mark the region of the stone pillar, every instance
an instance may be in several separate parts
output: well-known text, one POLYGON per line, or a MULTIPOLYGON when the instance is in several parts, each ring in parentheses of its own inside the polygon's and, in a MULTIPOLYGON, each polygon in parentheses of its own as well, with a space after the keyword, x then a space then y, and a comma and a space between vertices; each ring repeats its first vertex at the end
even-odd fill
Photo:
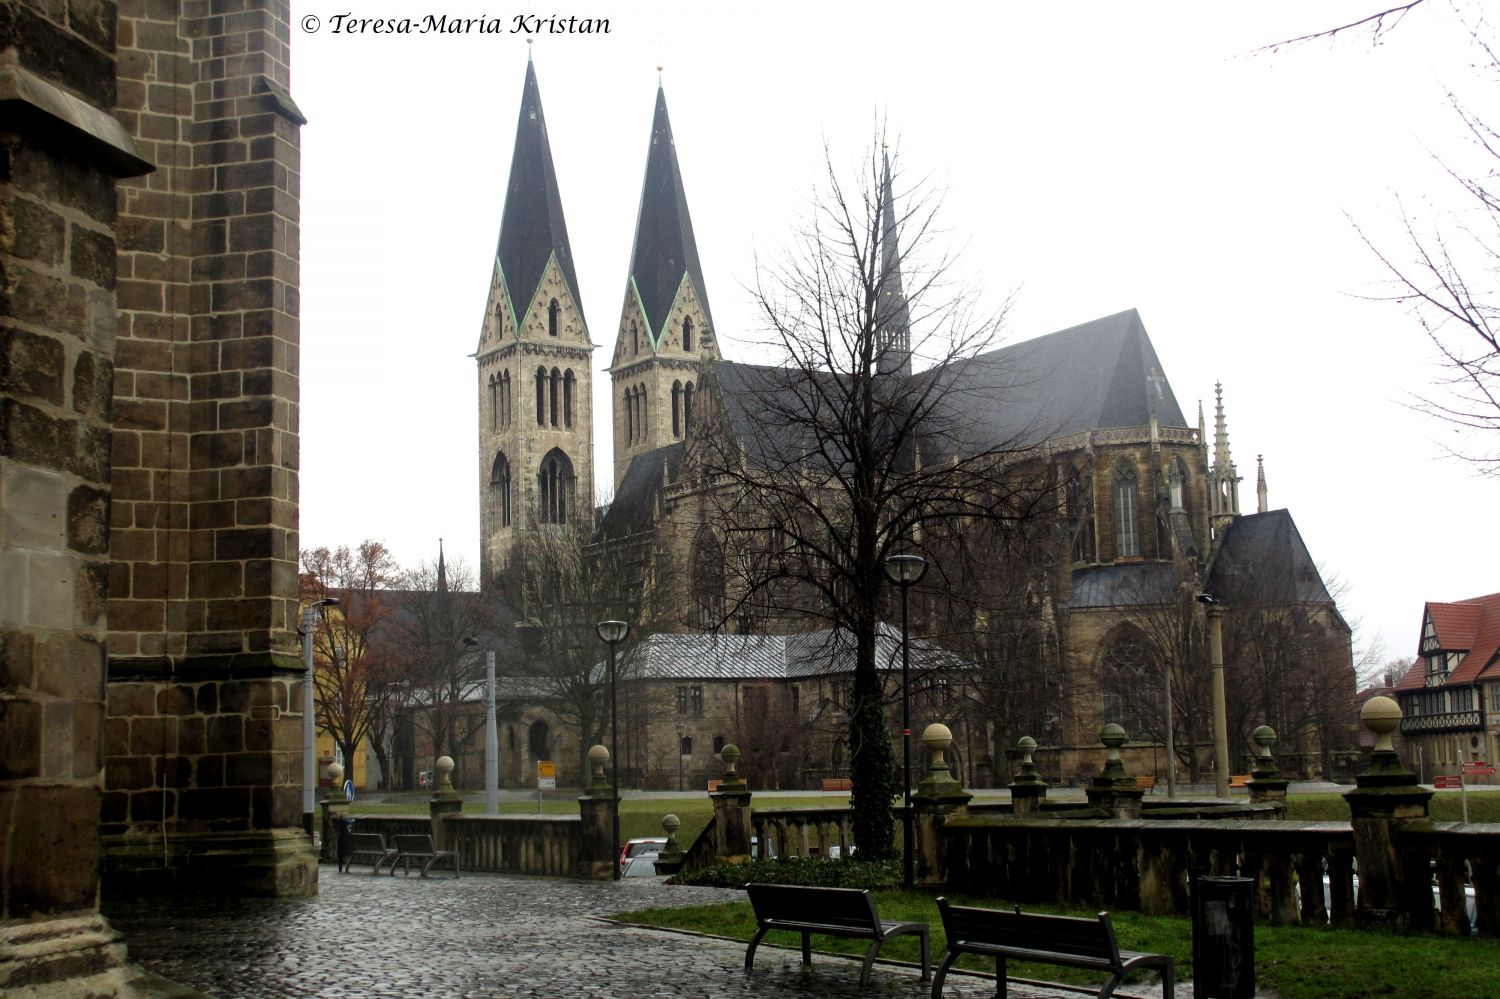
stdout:
POLYGON ((928 774, 919 784, 917 792, 913 797, 916 870, 916 883, 923 885, 941 885, 946 883, 947 867, 942 828, 951 815, 964 813, 972 797, 952 775, 945 756, 954 739, 948 727, 936 722, 925 729, 922 738, 930 759, 928 774))
POLYGON ((1274 817, 1281 820, 1285 814, 1288 782, 1276 766, 1273 750, 1278 740, 1277 735, 1271 727, 1262 724, 1253 731, 1252 738, 1256 746, 1256 760, 1249 786, 1251 804, 1271 804, 1275 810, 1274 817))
POLYGON ((321 846, 319 857, 321 861, 337 861, 337 843, 338 825, 335 820, 340 819, 347 819, 349 812, 349 803, 342 790, 344 768, 335 762, 329 766, 331 785, 329 792, 320 802, 321 812, 320 830, 321 846))
POLYGON ((317 862, 302 826, 301 667, 297 645, 298 319, 299 129, 304 120, 289 96, 290 13, 286 5, 217 0, 178 3, 120 0, 116 32, 122 52, 115 108, 159 171, 118 188, 118 335, 114 369, 107 711, 103 816, 104 892, 306 895, 316 890, 317 862))
POLYGON ((751 853, 751 793, 746 783, 737 773, 737 763, 742 754, 736 745, 730 744, 724 747, 720 755, 727 768, 717 791, 710 793, 714 808, 716 858, 719 862, 734 863, 748 861, 751 853))
POLYGON ((451 837, 444 821, 446 817, 460 813, 463 805, 462 798, 452 784, 452 775, 455 765, 452 758, 445 755, 436 760, 437 779, 434 793, 429 800, 429 810, 435 847, 439 850, 455 850, 456 846, 450 844, 451 837))
POLYGON ((1384 925, 1401 932, 1433 929, 1434 914, 1427 854, 1402 843, 1401 833, 1404 826, 1428 818, 1428 803, 1434 792, 1419 786, 1416 775, 1405 769, 1392 746, 1392 735, 1399 726, 1402 715, 1397 702, 1387 696, 1375 696, 1361 710, 1361 722, 1377 737, 1368 770, 1356 777, 1356 789, 1345 794, 1350 810, 1359 878, 1359 889, 1355 915, 1357 925, 1384 925))
POLYGON ((125 951, 98 912, 104 665, 111 486, 111 384, 117 335, 116 180, 152 171, 147 155, 112 113, 116 92, 116 4, 109 0, 89 4, 7 3, 0 12, 0 282, 0 995, 117 994, 102 978, 116 973, 125 951))
POLYGON ((667 842, 659 853, 655 868, 658 874, 676 874, 681 868, 685 855, 676 837, 676 833, 681 823, 677 815, 670 813, 663 817, 661 824, 667 838, 667 842))
POLYGON ((1107 810, 1114 819, 1139 819, 1141 812, 1141 803, 1144 792, 1124 769, 1121 749, 1129 740, 1123 728, 1115 723, 1108 723, 1100 731, 1100 741, 1108 748, 1106 763, 1100 774, 1093 779, 1086 791, 1087 798, 1091 806, 1107 810))
POLYGON ((605 769, 610 757, 608 749, 601 745, 595 745, 587 752, 591 771, 591 779, 584 795, 578 798, 583 829, 584 853, 578 876, 600 880, 611 880, 619 847, 614 841, 612 818, 614 805, 613 790, 605 769))
POLYGON ((1037 771, 1033 759, 1037 746, 1035 739, 1024 735, 1017 743, 1017 749, 1021 762, 1009 787, 1012 799, 1012 812, 1016 815, 1032 815, 1039 812, 1047 792, 1047 784, 1037 771))

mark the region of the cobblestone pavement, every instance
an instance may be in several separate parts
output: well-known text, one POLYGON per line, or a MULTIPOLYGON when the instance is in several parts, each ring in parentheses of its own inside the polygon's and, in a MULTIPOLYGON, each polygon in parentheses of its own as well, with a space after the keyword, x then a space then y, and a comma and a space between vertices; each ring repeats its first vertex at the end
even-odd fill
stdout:
MULTIPOLYGON (((815 954, 813 970, 803 973, 797 949, 761 946, 752 973, 743 970, 744 943, 611 924, 597 917, 653 905, 699 904, 737 896, 729 890, 675 887, 644 879, 614 883, 479 874, 425 879, 338 873, 325 865, 317 898, 306 900, 161 900, 106 904, 105 914, 126 936, 131 960, 162 976, 225 999, 272 997, 425 997, 573 999, 700 997, 892 997, 922 999, 930 994, 914 968, 878 963, 869 990, 858 988, 858 962, 815 954)), ((951 975, 944 995, 952 999, 994 995, 993 981, 951 975)), ((1010 995, 1030 999, 1066 994, 1011 986, 1010 995)))

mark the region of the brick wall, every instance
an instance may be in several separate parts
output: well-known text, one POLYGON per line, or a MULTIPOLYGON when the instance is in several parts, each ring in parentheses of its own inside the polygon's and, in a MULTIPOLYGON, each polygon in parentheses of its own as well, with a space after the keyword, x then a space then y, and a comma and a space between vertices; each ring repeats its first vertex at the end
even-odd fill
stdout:
POLYGON ((292 841, 301 823, 301 669, 296 640, 297 493, 299 113, 288 95, 289 9, 285 3, 250 0, 126 0, 120 5, 117 115, 159 169, 147 177, 120 185, 118 279, 120 326, 115 379, 114 479, 109 576, 109 681, 102 825, 106 847, 106 884, 147 881, 279 894, 311 890, 316 874, 292 841), (240 859, 236 883, 209 886, 192 869, 210 842, 240 859))

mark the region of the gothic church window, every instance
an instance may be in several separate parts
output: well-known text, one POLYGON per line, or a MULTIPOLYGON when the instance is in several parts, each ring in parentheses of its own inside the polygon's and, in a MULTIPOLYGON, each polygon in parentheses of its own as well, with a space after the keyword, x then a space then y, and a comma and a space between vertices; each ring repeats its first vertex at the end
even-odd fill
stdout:
POLYGON ((1122 461, 1116 468, 1114 493, 1115 513, 1116 557, 1138 557, 1140 553, 1140 537, 1138 507, 1138 483, 1134 466, 1127 461, 1122 461))
POLYGON ((564 375, 563 384, 563 403, 564 425, 570 429, 573 425, 573 405, 575 381, 573 373, 570 368, 564 375))
POLYGON ((693 348, 693 323, 690 317, 685 317, 682 324, 682 332, 683 350, 686 352, 692 352, 693 348))
POLYGON ((636 323, 632 322, 630 327, 632 351, 632 355, 639 355, 639 338, 638 329, 636 323))
POLYGON ((694 385, 690 382, 684 387, 684 432, 686 432, 687 426, 691 424, 695 392, 694 385))
POLYGON ((1131 630, 1127 630, 1111 643, 1101 662, 1101 678, 1103 690, 1103 722, 1121 724, 1133 741, 1149 741, 1161 727, 1153 722, 1159 712, 1161 684, 1154 661, 1141 635, 1131 630))
POLYGON ((1091 483, 1085 474, 1075 469, 1069 469, 1065 486, 1065 509, 1074 533, 1073 562, 1092 563, 1096 560, 1095 529, 1091 483))
POLYGON ((693 603, 694 625, 705 630, 716 630, 722 623, 725 615, 726 591, 724 558, 722 548, 710 528, 704 526, 696 540, 690 566, 690 590, 693 603))
POLYGON ((681 420, 682 386, 680 381, 674 381, 672 389, 672 432, 674 437, 681 437, 681 420))
POLYGON ((490 485, 493 515, 497 524, 502 527, 510 526, 512 520, 511 485, 511 469, 507 458, 502 451, 497 456, 493 464, 490 485))
POLYGON ((536 400, 536 421, 538 426, 545 426, 545 411, 546 405, 545 400, 547 376, 544 368, 538 367, 535 378, 536 400))
POLYGON ((558 302, 555 298, 550 301, 548 312, 548 328, 549 336, 556 337, 559 335, 559 317, 560 307, 558 302))
POLYGON ((500 424, 502 428, 509 428, 511 421, 511 374, 507 371, 502 373, 499 382, 500 410, 500 424))
POLYGON ((633 443, 635 430, 634 429, 633 396, 632 390, 627 388, 623 395, 623 407, 626 425, 625 434, 627 445, 633 443))
POLYGON ((553 449, 543 458, 538 475, 538 520, 543 523, 566 523, 573 499, 574 477, 571 462, 560 449, 553 449))
POLYGON ((498 381, 492 373, 489 379, 489 406, 491 418, 491 433, 499 428, 499 400, 498 381))
POLYGON ((549 403, 550 425, 554 427, 558 426, 559 418, 559 401, 561 382, 560 370, 554 367, 550 374, 550 394, 549 403))

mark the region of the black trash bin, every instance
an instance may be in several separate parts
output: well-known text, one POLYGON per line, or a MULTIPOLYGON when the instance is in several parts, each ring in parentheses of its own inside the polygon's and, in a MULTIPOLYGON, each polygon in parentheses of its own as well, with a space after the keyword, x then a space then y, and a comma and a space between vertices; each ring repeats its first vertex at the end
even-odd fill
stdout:
POLYGON ((336 854, 338 870, 342 872, 346 867, 349 859, 353 852, 352 836, 355 819, 351 817, 340 815, 332 819, 336 834, 336 854))
POLYGON ((1255 994, 1254 945, 1252 912, 1254 880, 1248 878, 1200 876, 1194 883, 1192 914, 1193 946, 1193 999, 1253 999, 1255 994))

